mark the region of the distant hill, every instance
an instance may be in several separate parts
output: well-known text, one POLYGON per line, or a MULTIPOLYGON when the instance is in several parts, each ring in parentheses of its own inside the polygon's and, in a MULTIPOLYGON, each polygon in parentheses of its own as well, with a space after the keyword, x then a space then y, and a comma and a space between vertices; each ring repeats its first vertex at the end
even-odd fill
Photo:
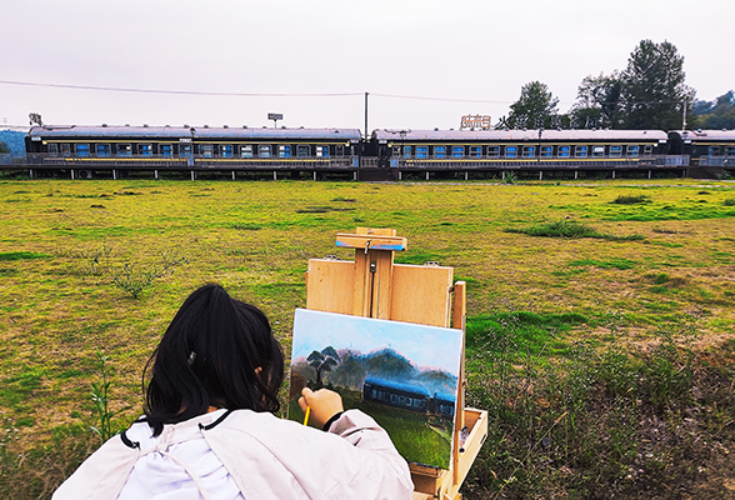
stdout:
POLYGON ((25 138, 26 134, 23 132, 8 130, 0 130, 0 141, 5 142, 10 149, 13 156, 25 156, 25 138))

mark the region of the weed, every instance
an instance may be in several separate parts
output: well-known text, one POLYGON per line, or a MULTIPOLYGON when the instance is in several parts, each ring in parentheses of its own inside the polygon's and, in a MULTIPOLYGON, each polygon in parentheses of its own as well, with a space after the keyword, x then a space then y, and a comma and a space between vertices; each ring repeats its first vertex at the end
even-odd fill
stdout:
POLYGON ((134 264, 126 263, 120 268, 107 271, 112 279, 114 285, 118 288, 130 294, 135 300, 139 299, 142 293, 151 285, 153 281, 173 273, 176 266, 187 262, 186 257, 181 257, 172 252, 162 252, 160 255, 160 262, 149 267, 141 269, 134 264))
POLYGON ((118 431, 113 419, 119 414, 128 408, 112 412, 109 406, 110 401, 111 377, 111 372, 108 365, 109 357, 105 356, 100 352, 97 352, 97 368, 100 380, 91 384, 92 388, 92 398, 97 425, 91 426, 91 430, 105 442, 120 431, 118 431))
POLYGON ((725 199, 723 203, 724 206, 735 206, 735 198, 727 198, 729 199, 725 199))
POLYGON ((603 239, 613 241, 632 241, 645 239, 644 236, 636 234, 625 236, 618 236, 600 233, 595 229, 590 226, 574 221, 562 220, 560 221, 536 225, 525 228, 519 229, 510 228, 505 230, 508 232, 525 234, 531 236, 542 237, 565 238, 592 238, 603 239))
POLYGON ((504 178, 503 182, 507 184, 516 184, 518 181, 518 177, 516 173, 512 171, 508 171, 504 172, 504 178))
POLYGON ((646 204, 651 203, 650 197, 643 195, 620 195, 611 202, 613 204, 625 205, 646 204))

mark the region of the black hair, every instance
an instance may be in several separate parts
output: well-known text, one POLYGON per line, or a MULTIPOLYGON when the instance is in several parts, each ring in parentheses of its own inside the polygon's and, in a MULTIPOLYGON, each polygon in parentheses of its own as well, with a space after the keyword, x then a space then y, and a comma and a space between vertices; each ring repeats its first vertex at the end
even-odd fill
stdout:
POLYGON ((210 284, 199 288, 187 298, 175 316, 146 366, 143 377, 150 370, 151 378, 146 391, 145 416, 156 437, 163 431, 163 425, 184 421, 207 412, 210 406, 231 410, 248 409, 260 412, 277 412, 280 407, 278 394, 284 375, 284 358, 280 345, 273 335, 267 318, 258 308, 231 298, 220 285, 210 284))

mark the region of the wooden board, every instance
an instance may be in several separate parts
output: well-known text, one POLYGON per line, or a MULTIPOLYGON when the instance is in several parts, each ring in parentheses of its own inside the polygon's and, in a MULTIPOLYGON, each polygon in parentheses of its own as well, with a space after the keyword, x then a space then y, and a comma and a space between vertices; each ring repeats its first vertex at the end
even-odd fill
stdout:
POLYGON ((310 259, 309 266, 306 276, 307 309, 344 314, 353 314, 355 278, 355 269, 354 262, 322 259, 310 259))
POLYGON ((419 266, 395 264, 393 271, 393 287, 391 303, 391 320, 401 321, 443 327, 450 327, 450 317, 451 294, 454 268, 450 267, 434 266, 419 266))

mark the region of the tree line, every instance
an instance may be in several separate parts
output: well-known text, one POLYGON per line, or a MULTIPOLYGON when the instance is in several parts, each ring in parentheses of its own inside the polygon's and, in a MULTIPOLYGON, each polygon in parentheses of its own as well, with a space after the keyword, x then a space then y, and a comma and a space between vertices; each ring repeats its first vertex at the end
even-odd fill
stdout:
POLYGON ((495 128, 524 129, 558 128, 587 129, 601 128, 639 130, 651 129, 660 130, 694 129, 698 128, 715 129, 735 129, 735 95, 732 90, 712 101, 696 100, 695 90, 685 84, 684 59, 671 42, 656 43, 650 40, 642 40, 630 55, 627 66, 624 70, 584 78, 578 88, 576 101, 566 114, 560 114, 558 110, 559 101, 544 83, 537 81, 528 82, 521 89, 520 98, 510 106, 510 113, 499 120, 495 128))

